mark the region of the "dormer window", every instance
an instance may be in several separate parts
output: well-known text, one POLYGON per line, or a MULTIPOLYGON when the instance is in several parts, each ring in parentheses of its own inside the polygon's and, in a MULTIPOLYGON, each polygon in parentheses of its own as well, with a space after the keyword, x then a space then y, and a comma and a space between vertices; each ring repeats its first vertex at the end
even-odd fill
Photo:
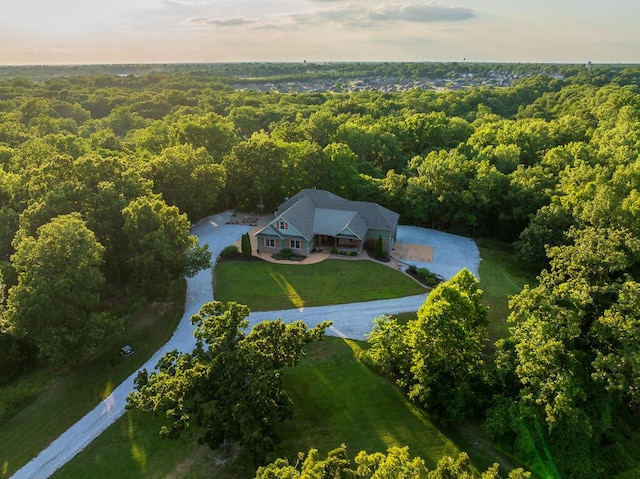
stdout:
POLYGON ((288 224, 283 220, 279 220, 278 223, 278 229, 281 230, 287 230, 288 228, 288 224))

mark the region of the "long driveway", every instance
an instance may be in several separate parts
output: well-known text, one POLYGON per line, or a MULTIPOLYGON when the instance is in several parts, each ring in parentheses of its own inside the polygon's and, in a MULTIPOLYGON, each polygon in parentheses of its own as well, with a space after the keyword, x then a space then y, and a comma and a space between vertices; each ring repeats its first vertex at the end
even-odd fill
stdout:
MULTIPOLYGON (((34 479, 47 478, 69 461, 125 413, 126 397, 133 391, 136 372, 116 388, 110 395, 54 441, 36 457, 15 473, 11 478, 20 479, 34 479)), ((399 299, 282 311, 252 313, 249 318, 250 327, 266 319, 280 318, 286 322, 302 319, 311 327, 326 319, 334 322, 328 334, 355 339, 364 339, 366 333, 370 331, 374 318, 384 313, 391 314, 416 310, 425 302, 426 294, 399 299)), ((172 350, 190 351, 195 347, 194 329, 190 322, 191 316, 197 313, 205 303, 213 300, 212 283, 212 270, 208 269, 187 280, 185 311, 182 320, 170 340, 141 367, 151 371, 164 354, 172 350)), ((207 243, 215 259, 224 247, 233 243, 244 233, 252 229, 247 226, 226 224, 230 217, 229 212, 204 219, 193 228, 193 233, 199 237, 201 244, 207 243)), ((458 265, 458 269, 465 266, 477 274, 479 259, 477 249, 458 265)), ((412 231, 411 239, 416 241, 416 231, 412 231)), ((441 274, 446 272, 432 269, 441 274)))

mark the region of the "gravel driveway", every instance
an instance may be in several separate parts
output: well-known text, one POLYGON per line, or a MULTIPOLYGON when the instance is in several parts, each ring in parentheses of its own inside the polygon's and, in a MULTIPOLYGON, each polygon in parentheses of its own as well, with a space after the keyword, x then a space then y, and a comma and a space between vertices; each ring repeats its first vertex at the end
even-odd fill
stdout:
MULTIPOLYGON (((125 413, 126 398, 133 389, 137 371, 119 385, 108 397, 55 440, 37 456, 15 473, 11 478, 20 479, 34 479, 47 478, 69 461, 125 413)), ((213 300, 212 287, 212 269, 200 271, 196 276, 187 279, 187 289, 184 315, 171 339, 141 367, 151 371, 164 354, 172 350, 191 351, 195 346, 194 329, 190 322, 191 316, 199 311, 204 303, 213 300)), ((201 243, 208 243, 214 258, 218 256, 223 248, 237 240, 242 234, 250 230, 249 226, 224 224, 230 219, 230 213, 224 213, 203 220, 193 228, 193 233, 199 237, 201 243)))
MULTIPOLYGON (((69 461, 125 413, 126 398, 132 390, 137 371, 116 388, 107 398, 55 440, 43 451, 12 476, 16 479, 47 478, 69 461)), ((280 318, 286 322, 304 319, 310 327, 326 319, 334 322, 327 334, 354 339, 363 339, 370 330, 374 318, 384 313, 391 314, 416 310, 425 302, 426 294, 397 299, 293 310, 252 313, 249 318, 250 327, 266 319, 280 318)), ((425 265, 432 271, 449 278, 465 266, 477 276, 480 259, 477 248, 472 240, 431 230, 400 225, 398 233, 398 241, 435 246, 434 261, 425 265)), ((211 289, 212 272, 210 268, 187 280, 185 313, 172 338, 141 367, 151 371, 163 355, 170 350, 191 351, 195 345, 190 317, 199 311, 203 304, 214 299, 211 289)), ((199 238, 201 243, 208 243, 215 259, 224 247, 233 243, 252 227, 226 224, 230 217, 230 213, 224 213, 202 220, 192 230, 199 238)))
POLYGON ((426 228, 400 225, 398 229, 397 242, 417 244, 434 247, 433 262, 423 263, 400 259, 404 264, 413 264, 419 267, 425 267, 435 273, 442 275, 445 279, 449 279, 465 267, 479 279, 478 271, 481 259, 477 246, 472 239, 426 228))

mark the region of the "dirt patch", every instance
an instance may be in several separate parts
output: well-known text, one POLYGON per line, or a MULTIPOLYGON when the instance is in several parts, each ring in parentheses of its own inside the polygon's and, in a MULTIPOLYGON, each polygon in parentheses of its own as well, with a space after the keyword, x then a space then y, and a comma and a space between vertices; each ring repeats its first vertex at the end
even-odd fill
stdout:
POLYGON ((435 249, 433 246, 427 246, 416 244, 399 242, 395 244, 394 251, 394 256, 403 259, 420 262, 432 262, 435 249))

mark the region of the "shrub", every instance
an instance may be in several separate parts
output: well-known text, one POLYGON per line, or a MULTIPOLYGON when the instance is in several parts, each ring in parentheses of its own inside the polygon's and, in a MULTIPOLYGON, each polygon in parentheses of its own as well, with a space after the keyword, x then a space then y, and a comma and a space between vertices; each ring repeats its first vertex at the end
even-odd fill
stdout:
POLYGON ((283 248, 285 249, 281 249, 279 253, 282 259, 289 260, 294 256, 294 255, 293 251, 289 248, 283 248))
POLYGON ((227 258, 232 258, 237 256, 240 254, 238 249, 236 245, 231 245, 224 248, 221 253, 221 256, 226 259, 227 258))
POLYGON ((387 255, 383 247, 383 241, 381 236, 380 234, 378 238, 376 241, 374 251, 374 256, 378 258, 383 258, 387 255))
POLYGON ((349 254, 351 256, 357 256, 358 252, 357 254, 357 251, 350 251, 349 254))
POLYGON ((426 268, 418 268, 416 272, 422 279, 427 286, 436 286, 439 282, 439 278, 435 274, 431 272, 426 268))
POLYGON ((0 424, 14 416, 18 412, 27 404, 37 397, 45 385, 40 379, 33 379, 28 378, 19 381, 14 387, 7 387, 0 389, 0 424))
POLYGON ((252 256, 251 247, 251 245, 249 233, 244 233, 241 238, 241 248, 243 257, 248 259, 252 256))
POLYGON ((0 350, 2 353, 0 356, 0 386, 7 384, 22 375, 31 371, 35 365, 37 354, 37 349, 34 343, 25 338, 20 338, 7 333, 0 333, 0 350))

